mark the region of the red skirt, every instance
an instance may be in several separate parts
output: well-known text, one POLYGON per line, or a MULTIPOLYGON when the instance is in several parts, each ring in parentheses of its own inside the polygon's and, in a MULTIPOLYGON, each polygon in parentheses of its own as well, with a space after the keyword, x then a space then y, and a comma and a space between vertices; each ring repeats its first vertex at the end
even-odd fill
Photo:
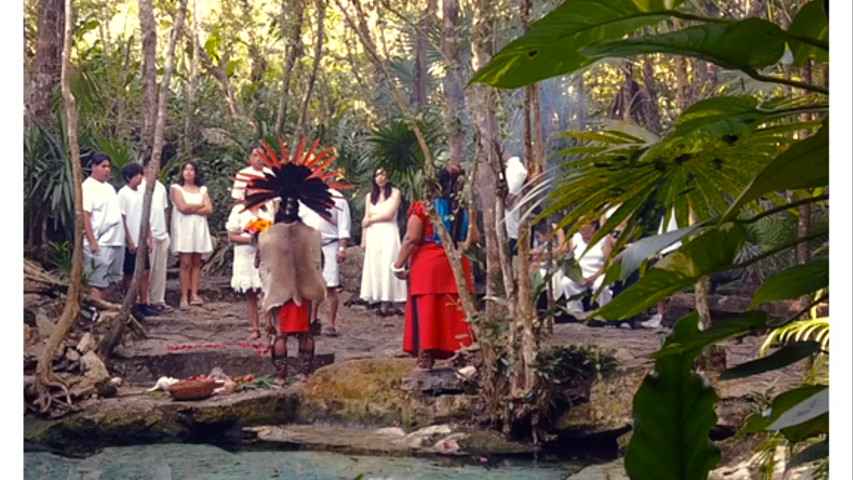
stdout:
POLYGON ((406 313, 403 344, 403 350, 408 353, 416 355, 423 350, 431 350, 435 358, 441 359, 451 357, 458 349, 471 344, 473 339, 470 327, 465 319, 465 315, 459 300, 458 294, 422 294, 420 295, 410 295, 406 307, 406 313))
POLYGON ((303 304, 301 307, 296 305, 293 301, 289 301, 278 308, 279 314, 280 328, 279 332, 282 334, 287 333, 303 333, 310 332, 310 323, 312 308, 312 302, 308 300, 303 300, 303 304))

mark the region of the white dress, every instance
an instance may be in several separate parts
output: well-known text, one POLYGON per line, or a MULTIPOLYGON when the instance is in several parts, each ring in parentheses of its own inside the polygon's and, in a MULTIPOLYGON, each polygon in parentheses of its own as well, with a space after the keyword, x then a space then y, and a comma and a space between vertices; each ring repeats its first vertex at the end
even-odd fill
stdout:
MULTIPOLYGON (((367 227, 362 241, 365 246, 364 260, 361 284, 360 299, 370 302, 406 302, 407 289, 405 281, 398 279, 391 271, 391 265, 396 261, 401 245, 399 230, 395 214, 390 220, 374 223, 367 227)), ((369 212, 380 215, 387 212, 392 207, 390 198, 379 202, 375 205, 370 203, 368 195, 366 216, 369 212)))
MULTIPOLYGON (((171 221, 171 253, 197 253, 204 254, 212 252, 213 247, 206 216, 191 214, 182 214, 177 207, 172 210, 171 221)), ((180 190, 185 204, 203 204, 204 194, 208 191, 205 186, 200 187, 200 191, 196 193, 186 192, 179 184, 173 184, 170 188, 180 190)))
MULTIPOLYGON (((262 283, 260 277, 259 269, 255 267, 256 246, 249 244, 235 244, 231 284, 232 289, 240 293, 244 293, 250 290, 262 290, 262 283)), ((260 218, 272 222, 274 215, 272 208, 260 209, 257 216, 249 210, 244 210, 243 205, 235 205, 232 209, 226 224, 226 230, 230 233, 241 233, 249 239, 250 235, 244 231, 246 226, 250 221, 260 218)))
MULTIPOLYGON (((581 270, 584 279, 588 279, 595 275, 605 263, 604 246, 606 238, 601 240, 584 253, 587 248, 587 244, 580 233, 575 233, 572 238, 573 252, 575 258, 581 270)), ((579 285, 570 279, 566 284, 566 295, 569 297, 585 292, 588 288, 584 285, 579 285)), ((612 298, 612 293, 608 285, 600 291, 597 301, 599 306, 603 306, 610 302, 612 298)), ((567 306, 570 311, 582 311, 581 300, 569 301, 567 306)), ((605 275, 602 275, 597 278, 592 287, 593 292, 597 291, 601 288, 605 275)))

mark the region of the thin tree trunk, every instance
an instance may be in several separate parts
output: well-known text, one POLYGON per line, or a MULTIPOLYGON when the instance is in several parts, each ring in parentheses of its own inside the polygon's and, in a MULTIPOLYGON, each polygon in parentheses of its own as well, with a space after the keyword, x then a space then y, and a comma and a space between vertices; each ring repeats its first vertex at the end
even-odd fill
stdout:
MULTIPOLYGON (((174 67, 176 46, 181 35, 187 8, 187 0, 180 0, 178 15, 171 35, 166 65, 161 82, 159 94, 151 160, 153 173, 151 177, 147 179, 142 208, 139 233, 140 245, 145 245, 145 240, 148 236, 150 215, 153 192, 160 169, 161 156, 164 143, 164 133, 166 120, 170 81, 174 67)), ((122 302, 120 313, 115 318, 98 346, 97 351, 102 358, 107 358, 120 340, 123 334, 131 307, 136 299, 148 254, 148 249, 143 247, 137 250, 136 263, 133 277, 129 288, 122 302)))
POLYGON ((154 11, 153 0, 138 0, 140 26, 142 34, 142 57, 141 68, 142 112, 140 138, 141 152, 145 155, 150 155, 153 138, 153 132, 156 119, 157 100, 156 67, 157 33, 154 11))
POLYGON ((83 272, 83 244, 82 169, 78 139, 76 102, 70 87, 70 57, 72 48, 73 12, 72 0, 65 0, 64 10, 67 14, 64 19, 64 38, 61 59, 61 87, 64 104, 71 163, 74 195, 74 244, 69 286, 66 303, 56 327, 48 339, 39 356, 36 368, 36 390, 38 394, 37 404, 42 412, 46 412, 51 406, 54 400, 50 391, 51 387, 59 387, 64 390, 67 406, 71 407, 71 399, 66 386, 54 374, 52 364, 55 351, 59 345, 65 338, 77 319, 80 309, 80 300, 83 272))
POLYGON ((459 164, 463 163, 466 154, 463 126, 465 120, 466 102, 461 79, 461 66, 463 62, 463 51, 460 47, 460 36, 461 26, 459 20, 459 0, 443 0, 442 4, 443 30, 443 39, 442 50, 449 64, 444 79, 444 89, 448 102, 449 112, 447 116, 446 129, 448 135, 449 153, 450 161, 459 164))
POLYGON ((290 34, 287 38, 287 45, 285 49, 285 65, 283 79, 282 89, 279 100, 279 105, 275 128, 276 134, 280 137, 284 135, 284 125, 286 121, 290 85, 291 77, 297 56, 301 55, 302 49, 302 44, 301 40, 303 19, 304 15, 304 0, 283 0, 282 5, 282 13, 283 25, 287 4, 291 3, 293 7, 292 17, 288 23, 290 26, 290 34))
MULTIPOLYGON (((234 119, 242 118, 243 114, 242 109, 231 88, 229 82, 227 75, 224 69, 220 66, 215 65, 204 49, 199 47, 198 51, 201 62, 204 67, 215 79, 219 88, 224 95, 229 108, 230 116, 234 119)), ((194 41, 198 45, 197 35, 194 41)))
POLYGON ((586 125, 586 99, 584 77, 584 72, 582 71, 576 74, 575 82, 576 102, 576 123, 575 128, 578 130, 584 130, 586 125))
POLYGON ((428 70, 426 50, 427 48, 427 35, 433 24, 433 20, 437 6, 437 0, 427 0, 425 10, 420 11, 419 24, 416 34, 416 39, 415 58, 413 72, 413 86, 410 103, 415 111, 419 111, 426 105, 427 99, 427 86, 428 70))
POLYGON ((39 0, 38 7, 38 35, 35 58, 34 72, 32 78, 33 83, 28 103, 30 119, 44 126, 52 125, 52 106, 54 89, 60 79, 62 44, 62 33, 64 29, 64 7, 63 0, 39 0))
POLYGON ((185 117, 184 132, 185 145, 184 154, 189 156, 192 143, 188 140, 195 137, 194 133, 195 101, 196 93, 198 86, 198 78, 200 62, 200 56, 198 51, 201 47, 197 41, 199 26, 197 7, 197 0, 193 0, 192 13, 191 40, 193 55, 190 66, 187 96, 187 109, 185 117))
POLYGON ((660 110, 658 105, 659 95, 654 74, 653 56, 649 55, 645 59, 643 63, 643 73, 645 89, 647 96, 645 104, 645 114, 647 121, 647 128, 653 133, 657 135, 661 134, 662 130, 660 110))
POLYGON ((316 33, 313 65, 306 89, 303 93, 301 104, 300 114, 296 132, 294 136, 295 140, 293 149, 297 147, 300 137, 304 134, 306 126, 308 114, 308 108, 322 57, 322 46, 324 39, 324 23, 326 8, 325 0, 316 0, 315 5, 317 17, 316 33))

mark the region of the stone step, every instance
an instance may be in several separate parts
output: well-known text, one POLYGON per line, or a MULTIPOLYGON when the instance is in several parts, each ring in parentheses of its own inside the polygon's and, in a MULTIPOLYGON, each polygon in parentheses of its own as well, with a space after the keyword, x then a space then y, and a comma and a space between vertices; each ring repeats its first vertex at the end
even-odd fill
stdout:
MULTIPOLYGON (((215 367, 221 368, 225 374, 232 376, 274 374, 269 352, 261 355, 251 348, 227 346, 220 348, 202 349, 182 351, 171 351, 167 353, 137 354, 115 359, 112 365, 114 372, 132 384, 153 385, 161 375, 182 379, 197 375, 207 375, 215 367)), ((335 359, 335 353, 315 353, 314 369, 333 363, 335 359)), ((296 373, 295 347, 288 355, 289 371, 296 373)))

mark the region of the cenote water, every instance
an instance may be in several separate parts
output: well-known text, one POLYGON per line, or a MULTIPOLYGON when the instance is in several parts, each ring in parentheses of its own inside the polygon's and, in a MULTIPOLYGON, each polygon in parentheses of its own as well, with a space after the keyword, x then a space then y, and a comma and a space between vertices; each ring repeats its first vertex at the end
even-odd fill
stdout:
POLYGON ((272 451, 244 450, 230 452, 211 445, 197 444, 157 444, 106 448, 87 458, 68 458, 45 452, 25 452, 24 478, 35 480, 147 480, 195 479, 200 480, 251 479, 313 480, 342 479, 350 480, 362 475, 363 480, 376 479, 414 479, 466 480, 470 479, 511 480, 563 480, 570 477, 574 480, 583 480, 583 475, 572 475, 584 466, 576 462, 535 462, 531 460, 499 460, 496 465, 464 464, 448 459, 402 457, 361 456, 309 451, 272 451))

